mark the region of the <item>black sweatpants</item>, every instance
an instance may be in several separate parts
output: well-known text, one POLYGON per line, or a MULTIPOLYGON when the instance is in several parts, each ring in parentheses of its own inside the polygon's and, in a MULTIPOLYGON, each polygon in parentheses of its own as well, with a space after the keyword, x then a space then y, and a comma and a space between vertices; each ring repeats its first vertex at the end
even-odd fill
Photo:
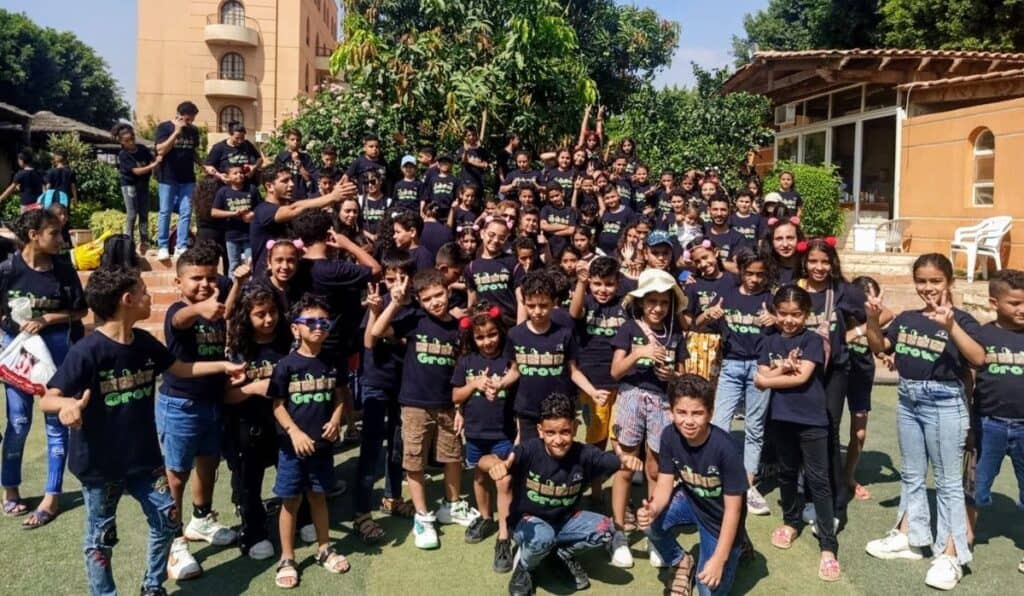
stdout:
POLYGON ((829 479, 828 452, 829 431, 827 427, 811 426, 790 422, 770 421, 771 434, 774 439, 779 460, 778 480, 785 524, 798 529, 802 523, 803 499, 798 498, 798 476, 802 467, 805 489, 809 492, 815 509, 817 521, 817 535, 820 549, 838 554, 838 544, 832 522, 834 515, 832 495, 829 479))

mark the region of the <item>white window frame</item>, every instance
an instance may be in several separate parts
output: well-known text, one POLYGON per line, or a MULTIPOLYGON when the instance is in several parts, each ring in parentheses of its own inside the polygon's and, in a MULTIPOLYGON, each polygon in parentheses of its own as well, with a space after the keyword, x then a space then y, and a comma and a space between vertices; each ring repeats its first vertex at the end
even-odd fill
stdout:
POLYGON ((977 208, 990 208, 994 207, 995 199, 994 187, 995 145, 995 139, 994 134, 990 129, 986 128, 976 137, 972 147, 972 189, 971 206, 977 208), (978 165, 977 161, 979 157, 992 157, 993 179, 985 182, 977 182, 977 169, 978 165), (992 203, 978 203, 978 189, 990 189, 992 193, 992 203), (978 149, 978 143, 985 134, 992 135, 992 149, 978 149))

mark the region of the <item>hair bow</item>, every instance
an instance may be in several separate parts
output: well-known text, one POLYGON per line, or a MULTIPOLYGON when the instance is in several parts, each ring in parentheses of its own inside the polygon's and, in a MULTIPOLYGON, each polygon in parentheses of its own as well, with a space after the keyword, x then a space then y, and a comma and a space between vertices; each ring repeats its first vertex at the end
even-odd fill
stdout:
POLYGON ((304 250, 304 242, 300 239, 278 239, 274 240, 268 240, 265 245, 265 249, 269 251, 278 244, 283 243, 291 244, 300 251, 304 250))
POLYGON ((471 329, 472 325, 472 321, 470 317, 462 317, 459 321, 459 328, 462 330, 467 330, 471 329))

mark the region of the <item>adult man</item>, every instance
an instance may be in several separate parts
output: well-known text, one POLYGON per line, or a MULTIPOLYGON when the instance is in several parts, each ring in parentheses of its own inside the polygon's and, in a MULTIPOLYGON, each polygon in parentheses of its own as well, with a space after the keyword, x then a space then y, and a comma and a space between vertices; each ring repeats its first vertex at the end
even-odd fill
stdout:
POLYGON ((223 182, 227 182, 226 174, 229 167, 236 165, 242 166, 244 173, 247 187, 253 184, 258 184, 259 178, 259 170, 262 165, 262 157, 259 151, 246 137, 247 132, 245 127, 237 121, 233 121, 228 124, 228 137, 211 147, 204 163, 215 168, 217 172, 216 176, 223 182))
MULTIPOLYGON (((163 159, 157 170, 159 208, 157 242, 158 246, 158 260, 170 259, 169 244, 169 230, 172 212, 176 212, 180 215, 177 230, 176 251, 180 253, 186 248, 190 226, 193 193, 196 180, 194 166, 200 165, 196 152, 199 142, 199 129, 192 124, 198 112, 197 106, 189 100, 178 104, 175 119, 158 124, 155 135, 156 151, 163 159)), ((213 166, 204 166, 204 170, 211 175, 216 175, 217 171, 213 166)))

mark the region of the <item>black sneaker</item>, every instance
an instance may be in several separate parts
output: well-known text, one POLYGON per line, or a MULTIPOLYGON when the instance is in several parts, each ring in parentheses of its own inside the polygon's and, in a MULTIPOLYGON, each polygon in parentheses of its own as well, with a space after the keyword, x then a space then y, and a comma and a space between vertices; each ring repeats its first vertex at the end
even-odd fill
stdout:
POLYGON ((498 539, 495 544, 494 553, 493 570, 497 573, 506 573, 512 570, 513 562, 512 544, 510 539, 498 539))
POLYGON ((167 596, 166 590, 160 586, 156 586, 154 587, 148 587, 150 588, 142 587, 140 590, 140 596, 167 596))
POLYGON ((465 532, 465 542, 471 544, 479 543, 496 530, 497 526, 496 522, 491 519, 485 519, 481 517, 476 517, 467 528, 465 532))
POLYGON ((520 565, 516 565, 508 586, 510 596, 533 596, 534 590, 531 573, 520 565))
POLYGON ((588 575, 583 567, 568 550, 562 549, 558 549, 557 553, 559 558, 563 563, 570 574, 576 590, 585 590, 590 587, 590 583, 588 575))

